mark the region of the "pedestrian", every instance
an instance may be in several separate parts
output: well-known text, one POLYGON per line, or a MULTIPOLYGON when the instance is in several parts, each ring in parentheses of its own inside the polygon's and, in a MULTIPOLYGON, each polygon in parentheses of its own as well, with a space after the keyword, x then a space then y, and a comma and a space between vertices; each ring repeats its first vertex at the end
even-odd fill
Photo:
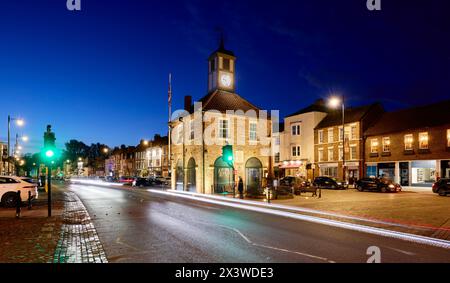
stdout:
POLYGON ((239 177, 238 186, 238 190, 240 198, 241 199, 243 199, 244 198, 243 191, 244 190, 243 181, 241 177, 239 177))

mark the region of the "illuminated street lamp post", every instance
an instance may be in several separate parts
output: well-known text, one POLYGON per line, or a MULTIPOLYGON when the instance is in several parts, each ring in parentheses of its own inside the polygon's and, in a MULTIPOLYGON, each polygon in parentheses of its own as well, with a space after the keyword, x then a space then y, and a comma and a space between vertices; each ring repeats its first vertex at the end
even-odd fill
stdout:
POLYGON ((329 103, 330 107, 335 108, 339 108, 337 107, 341 106, 342 116, 342 142, 343 146, 342 155, 342 160, 343 180, 344 184, 346 181, 346 175, 345 154, 345 112, 344 95, 340 95, 342 97, 334 96, 330 98, 329 103))
MULTIPOLYGON (((9 115, 8 116, 8 143, 7 147, 8 153, 8 158, 11 157, 11 153, 10 146, 11 144, 10 139, 11 125, 11 121, 16 121, 17 126, 21 127, 22 126, 24 125, 24 120, 19 118, 14 118, 9 115)), ((9 165, 8 163, 8 175, 12 174, 11 173, 10 163, 9 165)))

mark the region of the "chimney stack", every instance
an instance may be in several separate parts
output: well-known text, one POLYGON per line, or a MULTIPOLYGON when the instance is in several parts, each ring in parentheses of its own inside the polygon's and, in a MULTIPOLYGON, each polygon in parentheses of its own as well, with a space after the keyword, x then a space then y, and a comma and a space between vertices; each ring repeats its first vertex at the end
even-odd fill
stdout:
POLYGON ((185 96, 184 101, 184 110, 188 112, 189 113, 191 112, 192 98, 192 96, 185 96))

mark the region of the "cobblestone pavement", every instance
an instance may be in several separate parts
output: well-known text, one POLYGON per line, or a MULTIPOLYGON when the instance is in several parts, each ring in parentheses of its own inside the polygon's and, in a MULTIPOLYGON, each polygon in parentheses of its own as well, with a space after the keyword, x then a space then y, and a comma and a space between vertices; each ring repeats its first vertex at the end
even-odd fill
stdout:
POLYGON ((65 203, 63 215, 63 224, 61 228, 60 238, 54 255, 53 262, 58 263, 107 263, 106 254, 100 241, 93 223, 86 209, 81 201, 75 193, 71 192, 64 192, 65 196, 65 203))
POLYGON ((45 263, 52 262, 55 249, 57 245, 60 233, 60 228, 62 224, 62 220, 57 212, 62 210, 63 205, 60 193, 56 192, 53 194, 54 204, 53 217, 47 218, 47 204, 46 206, 47 197, 46 193, 40 192, 39 199, 34 202, 32 210, 28 210, 26 207, 22 207, 21 218, 15 218, 15 209, 0 208, 0 241, 1 245, 0 252, 0 263, 45 263))

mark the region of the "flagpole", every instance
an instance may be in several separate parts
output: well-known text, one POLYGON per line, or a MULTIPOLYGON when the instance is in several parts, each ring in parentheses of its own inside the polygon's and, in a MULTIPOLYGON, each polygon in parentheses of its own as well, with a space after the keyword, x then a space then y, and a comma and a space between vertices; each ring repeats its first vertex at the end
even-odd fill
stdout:
POLYGON ((172 88, 171 81, 172 77, 170 72, 169 74, 169 78, 168 93, 168 109, 169 113, 168 120, 168 131, 169 129, 168 138, 168 171, 170 178, 172 174, 171 173, 171 113, 172 93, 172 88))

